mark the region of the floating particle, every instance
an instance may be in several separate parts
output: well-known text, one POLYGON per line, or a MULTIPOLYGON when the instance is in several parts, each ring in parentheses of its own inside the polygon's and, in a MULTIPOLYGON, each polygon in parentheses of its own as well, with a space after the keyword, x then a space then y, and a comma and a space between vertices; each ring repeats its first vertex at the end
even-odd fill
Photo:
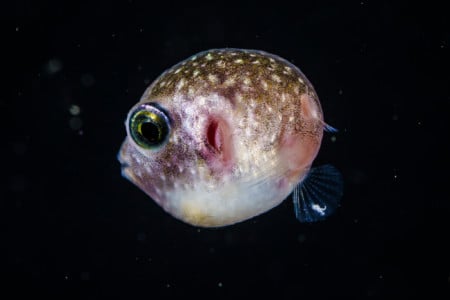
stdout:
POLYGON ((75 116, 79 115, 81 111, 79 106, 75 104, 72 104, 69 108, 69 113, 74 116, 75 116))
POLYGON ((71 117, 69 121, 69 125, 72 130, 76 131, 80 129, 81 129, 83 123, 81 119, 82 118, 76 117, 71 117))
POLYGON ((61 61, 57 59, 50 59, 46 64, 44 68, 47 74, 52 75, 57 73, 61 71, 63 66, 63 65, 61 61))

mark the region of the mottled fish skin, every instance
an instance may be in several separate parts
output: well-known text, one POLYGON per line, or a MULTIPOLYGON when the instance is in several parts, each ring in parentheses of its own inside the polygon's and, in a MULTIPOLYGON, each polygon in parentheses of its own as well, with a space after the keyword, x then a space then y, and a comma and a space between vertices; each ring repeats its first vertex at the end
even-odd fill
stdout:
POLYGON ((141 104, 150 102, 157 103, 167 112, 171 122, 171 132, 167 144, 157 150, 146 150, 138 146, 132 139, 127 125, 127 136, 119 154, 123 175, 143 190, 169 213, 183 221, 196 226, 215 227, 228 225, 245 220, 269 210, 283 201, 306 175, 320 147, 324 125, 322 109, 317 95, 312 85, 297 67, 280 57, 261 51, 237 49, 211 49, 197 54, 170 68, 157 78, 145 92, 139 102, 130 111, 141 104))

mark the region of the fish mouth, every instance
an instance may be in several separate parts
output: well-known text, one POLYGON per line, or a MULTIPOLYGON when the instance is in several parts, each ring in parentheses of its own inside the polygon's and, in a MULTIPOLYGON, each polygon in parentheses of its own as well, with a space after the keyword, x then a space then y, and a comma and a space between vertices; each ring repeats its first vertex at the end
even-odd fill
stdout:
POLYGON ((123 149, 124 147, 122 146, 121 150, 118 152, 117 157, 118 160, 120 164, 121 171, 121 175, 125 178, 133 182, 134 182, 134 175, 130 169, 130 165, 124 158, 123 149))
POLYGON ((129 163, 125 160, 125 154, 124 154, 126 146, 126 142, 125 140, 122 144, 120 149, 118 153, 117 154, 117 160, 118 160, 120 164, 122 169, 127 168, 129 167, 129 163))

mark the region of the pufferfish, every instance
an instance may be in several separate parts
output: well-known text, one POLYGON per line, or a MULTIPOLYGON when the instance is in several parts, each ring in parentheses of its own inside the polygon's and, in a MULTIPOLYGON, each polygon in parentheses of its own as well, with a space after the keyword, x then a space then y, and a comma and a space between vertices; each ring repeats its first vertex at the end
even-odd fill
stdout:
POLYGON ((312 85, 298 68, 283 58, 263 51, 227 48, 209 50, 194 55, 165 71, 148 87, 137 104, 133 106, 129 112, 125 123, 127 135, 118 155, 122 168, 122 175, 140 188, 167 212, 176 218, 194 226, 207 227, 220 227, 243 221, 263 213, 277 206, 292 193, 296 218, 304 223, 322 220, 333 212, 339 204, 343 189, 342 175, 332 165, 310 168, 319 150, 324 131, 336 130, 324 122, 322 109, 317 95, 312 85))

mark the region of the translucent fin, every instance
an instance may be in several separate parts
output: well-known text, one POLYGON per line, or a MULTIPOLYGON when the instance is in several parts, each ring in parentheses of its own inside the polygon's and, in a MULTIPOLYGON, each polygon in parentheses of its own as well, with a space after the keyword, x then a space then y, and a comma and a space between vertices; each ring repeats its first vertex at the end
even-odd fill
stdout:
POLYGON ((325 123, 323 123, 324 125, 324 131, 332 133, 334 133, 338 132, 338 129, 335 128, 325 123))
POLYGON ((301 222, 313 222, 323 220, 334 212, 338 206, 343 193, 343 181, 342 176, 338 170, 331 165, 325 165, 315 168, 313 168, 304 180, 294 188, 293 195, 294 208, 297 219, 301 222))

